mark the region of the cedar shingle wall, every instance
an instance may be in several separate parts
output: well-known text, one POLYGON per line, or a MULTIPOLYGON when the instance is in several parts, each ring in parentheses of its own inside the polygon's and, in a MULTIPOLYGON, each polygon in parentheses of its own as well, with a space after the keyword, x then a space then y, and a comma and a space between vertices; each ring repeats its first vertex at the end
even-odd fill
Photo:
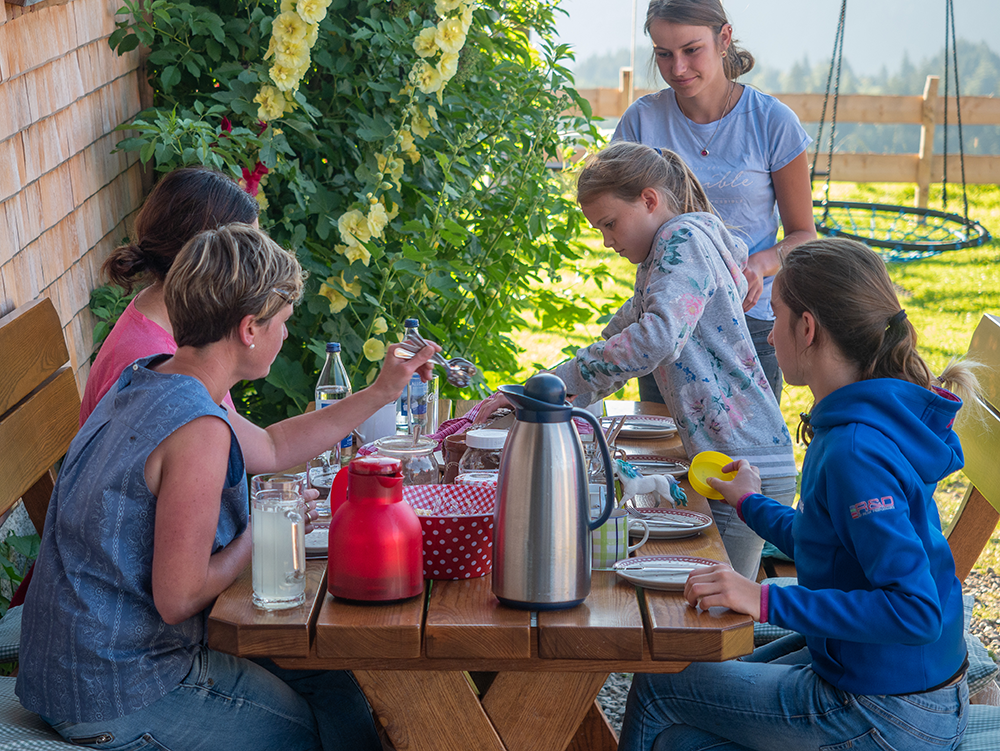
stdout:
POLYGON ((41 295, 51 298, 63 324, 80 390, 88 373, 94 320, 87 308, 90 291, 101 283, 99 272, 102 262, 126 233, 125 222, 142 202, 142 178, 136 155, 111 154, 112 147, 125 135, 112 130, 141 110, 137 51, 120 57, 107 46, 120 0, 50 0, 25 8, 0 2, 0 316, 41 295))

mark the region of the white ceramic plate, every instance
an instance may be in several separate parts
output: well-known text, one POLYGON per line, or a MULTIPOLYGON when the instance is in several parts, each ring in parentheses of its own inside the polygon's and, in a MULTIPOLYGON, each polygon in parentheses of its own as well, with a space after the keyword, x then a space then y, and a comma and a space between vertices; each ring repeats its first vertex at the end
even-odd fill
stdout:
MULTIPOLYGON (((681 509, 653 508, 640 508, 639 512, 648 517, 649 527, 649 539, 679 539, 694 536, 701 533, 712 525, 713 521, 709 516, 695 512, 681 509)), ((634 537, 642 537, 642 528, 637 525, 630 529, 630 535, 634 537)))
POLYGON ((626 461, 636 467, 644 475, 671 475, 677 478, 682 478, 687 475, 691 463, 685 459, 670 459, 654 455, 626 455, 626 461))
MULTIPOLYGON (((633 415, 627 417, 621 430, 617 436, 621 438, 644 439, 662 438, 667 437, 676 432, 676 426, 673 418, 650 415, 633 415)), ((601 424, 607 429, 618 419, 614 417, 604 417, 601 424)))
POLYGON ((307 558, 326 557, 328 552, 329 530, 328 526, 317 528, 305 536, 306 554, 307 558))
POLYGON ((617 562, 614 566, 615 572, 625 580, 643 588, 670 591, 683 591, 689 573, 696 568, 715 565, 716 561, 702 558, 685 556, 640 556, 617 562))

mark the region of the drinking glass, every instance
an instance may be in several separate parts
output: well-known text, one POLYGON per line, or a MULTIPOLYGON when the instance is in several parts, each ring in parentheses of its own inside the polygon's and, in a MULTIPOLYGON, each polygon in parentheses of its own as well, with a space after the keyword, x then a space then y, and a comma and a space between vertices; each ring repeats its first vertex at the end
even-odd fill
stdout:
POLYGON ((253 476, 251 483, 252 573, 253 605, 266 610, 274 610, 294 607, 305 602, 306 567, 305 560, 305 528, 307 516, 306 504, 303 496, 304 480, 299 475, 281 474, 253 476))
POLYGON ((327 461, 324 455, 310 460, 306 464, 305 478, 307 487, 319 491, 319 496, 316 502, 316 509, 322 519, 331 516, 331 509, 330 494, 334 479, 340 467, 327 461))

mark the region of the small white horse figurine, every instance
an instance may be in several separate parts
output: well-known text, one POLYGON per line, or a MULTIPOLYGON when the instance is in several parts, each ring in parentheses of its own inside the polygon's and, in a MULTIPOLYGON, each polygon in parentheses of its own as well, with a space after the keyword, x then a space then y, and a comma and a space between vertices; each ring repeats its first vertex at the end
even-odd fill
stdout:
POLYGON ((616 459, 612 461, 615 477, 622 482, 623 492, 621 503, 623 507, 627 500, 634 500, 635 496, 645 494, 654 494, 659 498, 657 506, 666 500, 672 506, 687 506, 687 498, 677 479, 670 475, 644 475, 635 467, 622 459, 616 459))

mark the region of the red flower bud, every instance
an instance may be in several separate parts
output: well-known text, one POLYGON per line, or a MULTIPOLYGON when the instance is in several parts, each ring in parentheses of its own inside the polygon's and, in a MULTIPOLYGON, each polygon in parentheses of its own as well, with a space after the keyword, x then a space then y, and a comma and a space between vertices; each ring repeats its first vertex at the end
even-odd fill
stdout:
POLYGON ((258 161, 255 166, 252 172, 245 167, 242 168, 242 173, 244 185, 244 190, 252 196, 256 196, 259 190, 259 185, 260 181, 269 171, 264 164, 258 161))

